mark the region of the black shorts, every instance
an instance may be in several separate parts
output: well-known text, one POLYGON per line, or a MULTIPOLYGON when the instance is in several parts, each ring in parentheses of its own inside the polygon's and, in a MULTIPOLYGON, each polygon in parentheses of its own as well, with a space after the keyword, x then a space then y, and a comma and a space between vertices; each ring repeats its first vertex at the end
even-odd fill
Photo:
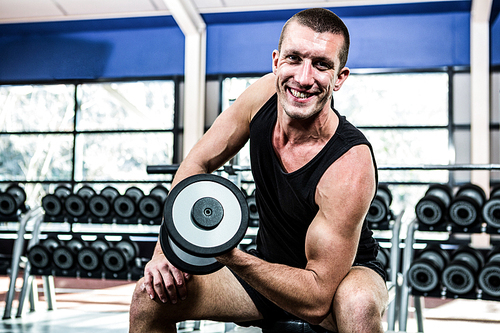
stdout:
MULTIPOLYGON (((301 320, 300 319, 277 306, 272 302, 257 291, 246 282, 233 272, 235 276, 251 298, 257 308, 264 318, 263 320, 243 323, 237 323, 242 326, 252 326, 265 327, 276 321, 301 320)), ((352 266, 361 266, 369 268, 373 270, 381 276, 386 282, 386 274, 382 264, 377 259, 364 262, 355 262, 352 266)), ((258 257, 263 258, 254 250, 250 250, 249 253, 258 257)))

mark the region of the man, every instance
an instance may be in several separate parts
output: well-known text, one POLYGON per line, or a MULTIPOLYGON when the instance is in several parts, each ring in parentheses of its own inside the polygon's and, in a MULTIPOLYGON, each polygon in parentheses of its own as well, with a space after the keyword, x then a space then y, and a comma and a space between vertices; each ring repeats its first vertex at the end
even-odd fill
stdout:
POLYGON ((174 332, 176 322, 191 319, 206 319, 250 324, 297 317, 310 323, 337 332, 382 332, 381 318, 388 300, 383 271, 375 259, 378 247, 364 219, 376 191, 377 183, 376 169, 371 148, 364 136, 331 108, 332 92, 340 89, 349 74, 346 64, 349 42, 347 28, 336 15, 326 9, 309 9, 296 14, 284 26, 277 51, 273 52, 273 71, 248 88, 232 105, 220 115, 211 128, 195 146, 180 166, 172 185, 193 174, 213 172, 236 154, 250 137, 252 171, 254 176, 260 223, 256 254, 249 254, 235 249, 215 259, 227 266, 211 275, 190 276, 178 270, 167 261, 158 243, 152 259, 146 267, 144 278, 136 285, 130 312, 130 328, 132 332, 174 332))

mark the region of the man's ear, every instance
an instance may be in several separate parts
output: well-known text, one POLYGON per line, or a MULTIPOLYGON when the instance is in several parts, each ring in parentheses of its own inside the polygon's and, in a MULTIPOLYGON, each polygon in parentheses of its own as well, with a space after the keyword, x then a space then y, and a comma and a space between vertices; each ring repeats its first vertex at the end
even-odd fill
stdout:
POLYGON ((274 74, 276 74, 277 66, 279 58, 279 52, 278 50, 274 50, 272 54, 272 69, 274 74))
POLYGON ((349 75, 350 73, 350 69, 347 67, 345 67, 341 69, 337 77, 337 79, 334 86, 334 91, 338 91, 341 87, 349 75))

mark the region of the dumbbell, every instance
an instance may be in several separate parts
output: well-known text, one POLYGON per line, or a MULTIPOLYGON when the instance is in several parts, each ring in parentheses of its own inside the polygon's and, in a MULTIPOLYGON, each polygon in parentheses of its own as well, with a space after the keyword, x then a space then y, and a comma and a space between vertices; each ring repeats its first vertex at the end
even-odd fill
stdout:
POLYGON ((148 219, 154 219, 158 218, 161 214, 162 204, 160 200, 157 196, 151 195, 145 195, 139 199, 138 204, 138 209, 141 215, 148 219))
POLYGON ((63 211, 63 204, 60 198, 54 194, 46 194, 42 199, 42 207, 44 210, 46 215, 49 216, 56 216, 60 215, 63 211))
POLYGON ((82 238, 74 237, 72 239, 54 249, 52 256, 53 263, 55 267, 61 270, 69 270, 75 268, 77 265, 77 256, 79 251, 84 247, 84 242, 80 239, 82 238))
POLYGON ((416 290, 423 292, 430 292, 436 289, 439 285, 442 273, 450 260, 448 252, 436 245, 429 244, 411 264, 408 273, 409 284, 416 290))
POLYGON ((215 272, 224 266, 213 257, 226 253, 236 247, 244 236, 248 225, 249 212, 245 197, 239 188, 226 178, 211 174, 199 174, 187 178, 178 183, 170 192, 164 207, 163 221, 160 229, 159 238, 162 249, 169 261, 180 270, 188 273, 200 275, 215 272))
POLYGON ((78 190, 76 194, 82 198, 86 201, 88 201, 92 196, 96 195, 96 194, 95 190, 91 187, 87 185, 84 185, 78 190))
POLYGON ((387 221, 390 217, 390 206, 392 202, 392 196, 391 192, 386 184, 379 184, 377 190, 376 195, 369 209, 367 214, 366 219, 369 223, 379 223, 387 221))
POLYGON ((86 204, 84 198, 76 194, 70 194, 65 198, 64 205, 66 213, 71 217, 76 218, 82 217, 86 212, 87 208, 86 209, 86 204))
POLYGON ((376 259, 381 263, 385 271, 387 276, 389 276, 390 264, 390 250, 386 248, 380 247, 379 246, 379 251, 378 251, 376 259))
POLYGON ((135 187, 131 187, 126 190, 125 195, 119 195, 114 199, 113 204, 113 209, 118 217, 126 219, 130 218, 136 214, 137 210, 137 205, 139 201, 145 194, 139 188, 135 187))
POLYGON ((445 222, 448 211, 452 198, 452 190, 449 186, 442 184, 433 184, 435 185, 430 185, 423 198, 419 200, 415 208, 416 217, 418 218, 419 222, 429 226, 434 226, 445 222))
POLYGON ((111 206, 110 202, 107 197, 101 194, 95 194, 89 198, 88 201, 88 208, 92 216, 96 217, 97 218, 104 218, 110 215, 111 213, 111 206))
POLYGON ((64 201, 65 198, 72 194, 72 192, 70 188, 65 185, 58 185, 54 191, 54 195, 58 197, 61 201, 64 201))
POLYGON ((461 227, 472 227, 480 221, 481 209, 486 199, 486 196, 483 189, 477 185, 468 183, 460 187, 450 205, 449 210, 449 219, 455 224, 461 227))
POLYGON ((250 195, 246 197, 246 200, 248 208, 249 214, 249 222, 250 226, 254 227, 258 227, 259 221, 259 215, 257 206, 256 201, 255 192, 250 195))
POLYGON ((137 256, 139 252, 138 245, 128 239, 124 239, 119 242, 113 247, 111 247, 104 251, 102 255, 102 261, 104 268, 113 273, 117 273, 126 271, 130 267, 137 256))
POLYGON ((164 204, 168 195, 168 189, 163 186, 164 185, 159 184, 152 189, 151 190, 149 194, 150 195, 155 197, 159 200, 162 205, 164 204))
POLYGON ((52 254, 61 244, 60 240, 54 236, 48 236, 46 239, 33 246, 28 250, 27 257, 29 261, 34 268, 41 269, 45 269, 51 267, 53 263, 52 254))
POLYGON ((0 192, 0 215, 6 216, 10 216, 16 213, 18 209, 17 208, 17 204, 15 199, 10 193, 4 192, 0 192))
POLYGON ((7 187, 6 192, 13 196, 14 200, 15 200, 17 209, 19 209, 23 212, 27 212, 27 208, 25 204, 27 198, 26 193, 22 187, 18 184, 12 184, 7 187))
POLYGON ((460 246, 454 253, 451 261, 444 270, 442 274, 442 284, 451 292, 460 295, 466 294, 472 291, 476 285, 478 273, 484 264, 484 259, 481 253, 477 250, 468 246, 460 246))
POLYGON ((490 226, 494 228, 500 228, 500 186, 496 186, 491 190, 489 199, 484 205, 482 211, 482 215, 485 222, 490 226))
POLYGON ((105 239, 99 238, 87 245, 81 248, 77 255, 77 259, 79 267, 83 270, 87 272, 94 272, 102 267, 102 254, 110 247, 108 242, 105 239))
POLYGON ((107 186, 100 191, 100 195, 104 196, 111 204, 114 202, 115 198, 119 196, 120 194, 118 190, 114 187, 110 186, 107 186))
POLYGON ((489 253, 487 259, 487 263, 483 267, 480 272, 478 279, 478 283, 483 292, 491 296, 496 297, 500 297, 500 246, 497 246, 489 253))

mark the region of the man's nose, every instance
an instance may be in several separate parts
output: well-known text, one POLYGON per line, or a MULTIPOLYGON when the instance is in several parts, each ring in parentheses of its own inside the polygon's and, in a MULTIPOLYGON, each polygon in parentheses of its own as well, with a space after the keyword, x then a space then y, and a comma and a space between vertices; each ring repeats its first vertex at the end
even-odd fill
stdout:
POLYGON ((305 87, 312 86, 314 81, 313 76, 313 70, 312 63, 309 61, 304 61, 301 65, 296 74, 295 77, 296 82, 305 87))

